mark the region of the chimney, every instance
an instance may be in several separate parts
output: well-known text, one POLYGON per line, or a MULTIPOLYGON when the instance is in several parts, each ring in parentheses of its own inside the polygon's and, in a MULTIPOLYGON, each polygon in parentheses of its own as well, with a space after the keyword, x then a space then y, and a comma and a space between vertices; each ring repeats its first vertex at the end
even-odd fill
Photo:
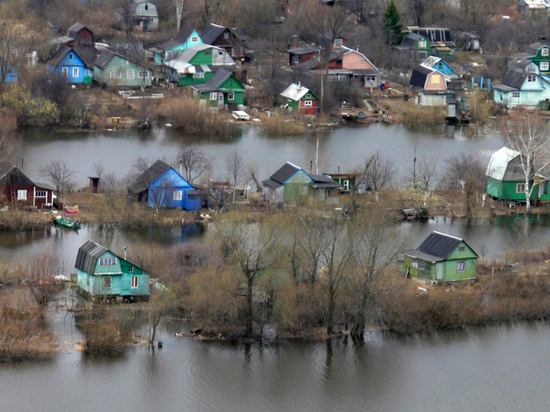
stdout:
POLYGON ((124 246, 124 258, 126 261, 127 257, 127 246, 124 246))
POLYGON ((21 170, 25 169, 24 168, 24 158, 22 158, 21 161, 21 170))
POLYGON ((357 45, 356 48, 359 53, 359 45, 357 45))
POLYGON ((180 160, 179 165, 179 174, 182 175, 182 160, 180 160))
POLYGON ((338 174, 340 174, 340 166, 338 166, 337 171, 338 169, 338 174))
POLYGON ((313 172, 313 161, 310 161, 310 174, 314 173, 313 172))

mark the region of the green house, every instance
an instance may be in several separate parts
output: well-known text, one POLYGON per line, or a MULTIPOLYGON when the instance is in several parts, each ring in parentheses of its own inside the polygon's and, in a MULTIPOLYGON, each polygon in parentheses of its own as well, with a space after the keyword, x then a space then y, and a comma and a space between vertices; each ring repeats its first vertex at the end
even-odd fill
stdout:
POLYGON ((213 77, 207 83, 192 86, 193 96, 206 103, 208 107, 229 108, 239 105, 244 105, 244 94, 245 88, 235 77, 230 71, 223 69, 219 69, 213 77))
POLYGON ((308 88, 300 84, 302 83, 292 83, 280 94, 285 100, 287 107, 290 112, 307 115, 316 115, 319 111, 319 98, 308 88))
POLYGON ((478 255, 463 239, 435 231, 433 231, 417 249, 406 252, 404 258, 404 265, 408 276, 419 278, 427 281, 448 282, 467 280, 475 280, 477 276, 477 261, 478 255))
MULTIPOLYGON (((488 165, 486 173, 487 179, 487 194, 493 198, 499 200, 522 203, 526 203, 526 196, 525 173, 522 166, 520 153, 504 146, 492 155, 488 165)), ((537 174, 531 181, 531 185, 536 184, 530 198, 531 202, 545 202, 550 201, 550 196, 548 192, 548 179, 537 174)))
POLYGON ((118 256, 104 247, 93 241, 89 241, 79 248, 75 266, 77 270, 77 280, 79 292, 92 299, 119 297, 131 301, 147 299, 149 295, 149 286, 150 276, 140 267, 124 258, 118 256))
POLYGON ((408 33, 403 39, 402 43, 398 46, 394 46, 394 49, 397 50, 401 57, 405 60, 417 61, 421 61, 425 59, 432 54, 432 46, 431 42, 428 38, 416 33, 408 33))
POLYGON ((527 52, 528 56, 526 58, 534 62, 538 67, 541 75, 550 75, 550 50, 549 45, 537 42, 530 45, 527 52))
POLYGON ((94 79, 100 84, 111 88, 116 87, 130 88, 139 87, 149 87, 152 83, 152 71, 151 69, 124 56, 105 49, 98 57, 94 64, 94 79))

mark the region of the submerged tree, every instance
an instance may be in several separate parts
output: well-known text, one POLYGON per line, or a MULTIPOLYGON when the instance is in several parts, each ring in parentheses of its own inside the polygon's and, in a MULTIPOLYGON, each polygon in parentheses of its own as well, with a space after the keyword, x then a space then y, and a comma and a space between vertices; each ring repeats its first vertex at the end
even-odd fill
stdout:
POLYGON ((65 198, 66 192, 72 188, 73 180, 75 174, 74 170, 63 161, 59 160, 51 160, 47 165, 43 166, 40 170, 41 175, 47 178, 55 187, 58 194, 62 197, 64 206, 65 204, 65 198))
POLYGON ((403 36, 402 31, 401 16, 397 7, 394 0, 391 1, 387 8, 383 17, 382 23, 382 27, 387 43, 391 45, 396 45, 400 44, 403 36))

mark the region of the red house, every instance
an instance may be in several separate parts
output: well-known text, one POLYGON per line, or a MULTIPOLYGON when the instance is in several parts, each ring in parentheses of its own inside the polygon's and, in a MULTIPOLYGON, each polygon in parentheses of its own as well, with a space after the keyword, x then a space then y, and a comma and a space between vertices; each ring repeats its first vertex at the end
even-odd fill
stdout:
POLYGON ((97 51, 95 48, 95 41, 93 32, 81 23, 74 23, 68 30, 66 35, 56 38, 51 41, 52 47, 53 45, 52 55, 59 49, 65 45, 73 48, 89 67, 92 67, 98 55, 97 51))
POLYGON ((15 165, 0 177, 0 191, 3 196, 3 203, 14 208, 31 206, 36 208, 49 207, 53 204, 55 189, 47 184, 39 183, 34 182, 30 179, 21 171, 15 165))

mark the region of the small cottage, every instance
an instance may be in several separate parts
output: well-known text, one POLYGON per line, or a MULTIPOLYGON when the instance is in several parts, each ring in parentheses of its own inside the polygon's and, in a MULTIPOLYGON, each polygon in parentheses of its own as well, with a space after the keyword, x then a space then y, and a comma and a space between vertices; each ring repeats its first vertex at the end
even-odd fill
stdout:
POLYGON ((41 208, 44 207, 50 207, 53 205, 55 196, 55 189, 46 183, 40 183, 34 182, 29 178, 17 167, 13 166, 4 171, 0 178, 0 191, 5 199, 4 203, 12 208, 31 207, 41 208))
POLYGON ((93 241, 89 240, 79 248, 75 265, 77 272, 77 282, 80 293, 92 299, 108 299, 120 297, 123 299, 131 301, 148 299, 150 292, 149 286, 150 276, 144 269, 132 262, 115 254, 105 247, 93 241))
POLYGON ((453 40, 449 28, 427 27, 410 26, 406 28, 412 32, 429 39, 431 44, 431 54, 444 57, 453 58, 456 50, 456 45, 453 40))
POLYGON ((245 88, 235 77, 233 73, 225 69, 219 69, 205 84, 196 84, 191 86, 194 97, 199 99, 210 107, 215 107, 222 109, 236 110, 240 106, 244 105, 244 94, 245 88))
POLYGON ((120 19, 127 25, 130 27, 131 31, 138 32, 156 31, 158 29, 159 19, 156 4, 151 0, 131 0, 129 7, 119 10, 120 19))
POLYGON ((407 276, 423 279, 427 281, 448 282, 467 280, 475 280, 477 276, 477 253, 461 238, 435 231, 433 231, 417 249, 405 252, 404 263, 407 276))
POLYGON ((319 111, 319 98, 309 89, 301 84, 291 83, 281 94, 282 97, 286 99, 286 104, 291 111, 295 113, 307 115, 316 115, 319 111))
POLYGON ((169 208, 182 208, 186 210, 198 210, 202 207, 208 207, 208 200, 202 192, 194 187, 173 168, 159 159, 148 169, 139 176, 128 188, 129 199, 133 201, 142 202, 147 204, 151 207, 156 209, 169 208))
POLYGON ((448 99, 454 95, 454 93, 447 90, 447 82, 444 74, 436 70, 421 64, 415 67, 412 72, 410 82, 411 87, 415 93, 415 103, 426 106, 442 106, 446 105, 448 99))
POLYGON ((94 79, 100 84, 110 88, 119 87, 127 88, 142 87, 149 87, 152 83, 152 71, 151 69, 120 54, 107 50, 103 50, 97 59, 94 64, 94 79))
POLYGON ((243 60, 243 61, 251 59, 252 52, 246 49, 244 39, 233 29, 212 23, 200 34, 204 43, 222 48, 235 59, 243 60))
POLYGON ((429 39, 425 37, 415 33, 408 33, 404 38, 401 44, 393 47, 404 60, 419 61, 426 59, 431 53, 431 43, 429 39))
POLYGON ((160 65, 167 61, 174 60, 182 54, 188 48, 198 45, 203 44, 202 38, 196 29, 187 26, 183 26, 177 36, 173 39, 164 42, 152 47, 149 51, 153 56, 153 62, 160 65))
POLYGON ((48 60, 47 65, 52 76, 60 76, 69 83, 74 84, 85 84, 90 85, 92 81, 92 73, 93 67, 89 67, 77 52, 77 51, 67 45, 63 46, 48 60))

